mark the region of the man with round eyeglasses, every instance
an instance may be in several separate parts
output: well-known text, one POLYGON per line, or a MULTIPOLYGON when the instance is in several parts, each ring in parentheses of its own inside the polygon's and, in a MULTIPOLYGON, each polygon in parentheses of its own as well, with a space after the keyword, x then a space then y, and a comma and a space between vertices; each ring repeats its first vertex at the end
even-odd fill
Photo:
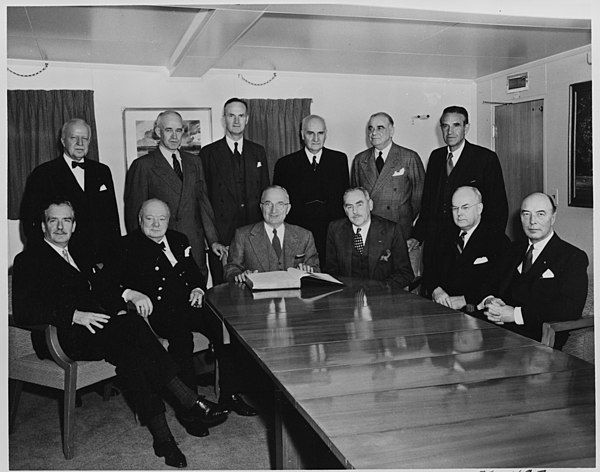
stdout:
POLYGON ((298 226, 284 223, 285 219, 291 208, 289 196, 286 190, 282 187, 273 185, 266 188, 262 193, 260 206, 263 218, 261 222, 241 227, 237 229, 230 247, 227 264, 224 269, 226 281, 244 282, 247 274, 254 272, 262 272, 284 270, 294 267, 311 272, 320 270, 319 265, 319 260, 312 232, 298 226))

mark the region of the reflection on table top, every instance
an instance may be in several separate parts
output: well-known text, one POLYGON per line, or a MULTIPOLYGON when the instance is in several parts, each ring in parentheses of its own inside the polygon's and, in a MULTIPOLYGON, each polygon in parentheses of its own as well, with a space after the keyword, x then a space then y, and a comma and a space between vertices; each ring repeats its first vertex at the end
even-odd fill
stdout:
POLYGON ((225 284, 211 289, 206 296, 208 302, 271 376, 276 384, 324 440, 345 466, 357 468, 406 468, 595 467, 595 428, 594 371, 592 365, 486 322, 450 309, 404 291, 389 288, 377 283, 365 283, 344 279, 348 286, 328 292, 322 287, 288 291, 252 292, 243 285, 225 284))

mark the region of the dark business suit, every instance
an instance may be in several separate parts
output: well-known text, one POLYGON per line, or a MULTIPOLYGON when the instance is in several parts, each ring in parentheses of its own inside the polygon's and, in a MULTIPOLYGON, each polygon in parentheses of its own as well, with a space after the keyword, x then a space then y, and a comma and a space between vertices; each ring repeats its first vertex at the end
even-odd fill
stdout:
POLYGON ((405 240, 410 236, 414 219, 419 214, 421 207, 421 199, 425 177, 425 170, 419 155, 414 151, 393 143, 381 172, 378 176, 375 160, 375 155, 378 151, 372 147, 356 155, 352 163, 351 176, 351 186, 363 186, 369 193, 374 204, 372 213, 400 224, 405 240))
POLYGON ((497 272, 499 264, 503 262, 510 243, 508 237, 503 233, 478 225, 469 238, 461 254, 457 248, 459 237, 461 230, 455 226, 456 231, 452 233, 441 243, 441 247, 435 258, 436 263, 432 270, 432 274, 428 281, 429 285, 428 289, 431 294, 435 288, 440 287, 451 296, 464 296, 467 304, 476 306, 489 292, 488 280, 497 272))
MULTIPOLYGON (((175 377, 178 369, 159 343, 142 318, 135 314, 115 315, 126 307, 117 286, 103 286, 104 290, 97 290, 92 267, 84 256, 76 254, 74 248, 68 248, 79 270, 74 268, 44 241, 40 241, 17 256, 14 261, 12 285, 13 295, 13 311, 16 322, 24 325, 51 324, 57 327, 59 341, 66 354, 74 360, 94 360, 105 359, 117 367, 116 372, 125 395, 129 397, 141 419, 145 421, 165 411, 163 402, 158 395, 159 390, 175 377), (75 309, 112 315, 110 321, 93 334, 84 326, 72 323, 75 309)), ((48 351, 43 348, 43 339, 34 338, 34 346, 39 355, 46 356, 48 351)))
POLYGON ((539 341, 542 336, 542 323, 578 319, 584 307, 588 288, 588 278, 587 274, 588 258, 585 252, 566 242, 554 234, 526 274, 520 274, 517 269, 523 259, 528 246, 528 241, 520 241, 513 243, 492 289, 492 294, 500 298, 508 305, 522 308, 524 324, 506 323, 502 326, 539 341))
MULTIPOLYGON (((401 287, 405 287, 413 280, 414 276, 409 260, 406 243, 399 224, 371 214, 371 223, 365 244, 365 252, 368 258, 367 272, 363 274, 363 278, 377 280, 395 284, 401 287)), ((324 271, 335 276, 351 276, 353 272, 353 238, 354 234, 352 224, 346 217, 335 221, 330 224, 327 237, 327 264, 324 271)))
POLYGON ((43 209, 47 207, 49 202, 56 199, 68 200, 75 210, 76 228, 70 242, 72 248, 85 248, 92 256, 94 263, 102 261, 107 257, 107 253, 120 237, 121 233, 113 180, 109 167, 98 162, 85 159, 84 182, 85 192, 79 185, 63 156, 61 156, 35 168, 29 176, 21 206, 21 218, 25 234, 28 242, 41 241, 43 237, 41 226, 43 209))
MULTIPOLYGON (((237 228, 261 220, 260 201, 263 190, 269 185, 269 177, 267 160, 264 148, 260 145, 245 139, 243 141, 242 157, 243 167, 239 167, 225 137, 201 149, 200 155, 207 181, 208 196, 213 208, 216 228, 218 233, 218 241, 225 246, 229 246, 237 228)), ((209 262, 214 284, 222 283, 223 279, 223 266, 219 258, 209 251, 209 262)))
POLYGON ((450 175, 447 175, 446 165, 448 148, 444 147, 434 150, 430 156, 423 191, 421 213, 412 233, 412 237, 425 242, 423 255, 424 277, 428 278, 427 271, 431 271, 434 256, 440 241, 447 237, 447 232, 453 232, 455 227, 452 216, 451 201, 454 191, 461 186, 474 186, 482 193, 483 208, 481 224, 503 233, 508 219, 508 206, 502 171, 498 157, 494 152, 486 148, 466 142, 459 159, 450 175))
POLYGON ((227 281, 233 281, 235 276, 247 270, 263 272, 282 270, 286 270, 291 267, 296 267, 301 263, 314 267, 316 272, 320 270, 318 256, 312 234, 307 230, 298 226, 285 223, 285 231, 282 243, 282 257, 278 259, 264 227, 264 222, 255 223, 238 229, 231 244, 227 264, 225 268, 225 277, 227 281))
POLYGON ((124 197, 125 203, 125 219, 127 230, 131 232, 138 228, 138 214, 142 204, 146 200, 152 198, 160 199, 168 205, 170 210, 169 228, 184 233, 188 238, 191 244, 193 256, 206 280, 208 276, 205 251, 205 236, 209 245, 218 240, 213 211, 207 195, 206 181, 201 163, 198 157, 180 150, 183 183, 158 148, 150 153, 134 160, 127 172, 124 197))
POLYGON ((276 162, 274 172, 273 183, 284 187, 288 192, 290 198, 291 208, 286 218, 288 222, 305 228, 312 232, 319 255, 320 264, 324 266, 326 262, 326 240, 328 224, 332 221, 344 217, 343 202, 343 194, 349 186, 349 176, 347 155, 338 151, 323 148, 320 160, 314 171, 304 148, 299 151, 283 157, 276 162))

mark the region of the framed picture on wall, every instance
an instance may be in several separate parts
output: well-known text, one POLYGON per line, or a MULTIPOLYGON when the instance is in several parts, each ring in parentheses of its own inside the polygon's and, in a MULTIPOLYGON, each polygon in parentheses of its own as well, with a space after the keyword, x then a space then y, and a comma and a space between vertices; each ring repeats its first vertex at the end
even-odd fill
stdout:
MULTIPOLYGON (((135 159, 146 154, 157 147, 159 140, 154 131, 154 124, 158 115, 163 111, 172 108, 166 107, 164 108, 123 108, 123 122, 126 171, 135 159)), ((173 108, 182 115, 184 122, 184 131, 181 149, 192 154, 198 155, 201 147, 212 143, 212 115, 211 108, 173 108)))
POLYGON ((593 204, 593 176, 592 171, 593 167, 592 156, 592 81, 587 81, 570 85, 570 122, 569 145, 569 206, 591 208, 593 204))

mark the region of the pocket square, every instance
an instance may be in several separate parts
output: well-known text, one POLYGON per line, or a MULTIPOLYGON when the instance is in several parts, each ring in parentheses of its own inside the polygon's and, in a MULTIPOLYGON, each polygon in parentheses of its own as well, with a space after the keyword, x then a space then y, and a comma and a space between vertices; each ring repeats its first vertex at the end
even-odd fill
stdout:
POLYGON ((305 257, 305 253, 301 253, 303 254, 296 255, 295 254, 294 259, 300 259, 305 257))
POLYGON ((107 189, 106 185, 104 184, 103 183, 99 189, 99 191, 106 191, 107 189))
POLYGON ((257 164, 257 168, 263 167, 262 166, 262 162, 259 161, 257 164))
POLYGON ((190 257, 191 251, 191 246, 188 246, 184 251, 184 257, 190 257))
POLYGON ((554 278, 554 273, 549 269, 548 269, 542 274, 542 278, 554 278))
POLYGON ((488 258, 484 256, 476 259, 473 263, 475 265, 483 264, 484 263, 488 262, 488 258))
POLYGON ((403 168, 398 171, 396 171, 393 173, 393 177, 400 176, 404 175, 405 171, 405 168, 403 168))

